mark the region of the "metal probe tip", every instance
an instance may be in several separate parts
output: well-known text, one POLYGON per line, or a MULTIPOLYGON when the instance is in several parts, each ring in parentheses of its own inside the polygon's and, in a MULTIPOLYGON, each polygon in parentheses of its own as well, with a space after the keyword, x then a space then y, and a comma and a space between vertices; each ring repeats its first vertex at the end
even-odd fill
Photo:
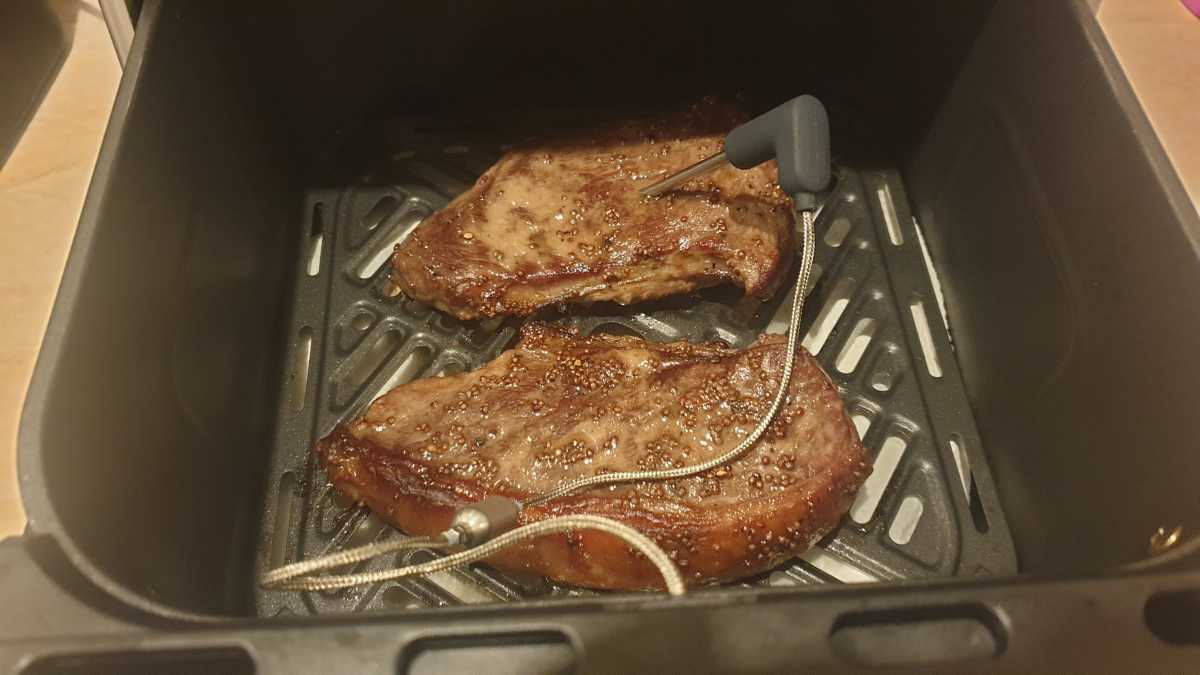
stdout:
POLYGON ((643 197, 655 196, 672 189, 691 179, 708 173, 726 164, 726 153, 723 151, 698 162, 654 184, 638 190, 643 197))

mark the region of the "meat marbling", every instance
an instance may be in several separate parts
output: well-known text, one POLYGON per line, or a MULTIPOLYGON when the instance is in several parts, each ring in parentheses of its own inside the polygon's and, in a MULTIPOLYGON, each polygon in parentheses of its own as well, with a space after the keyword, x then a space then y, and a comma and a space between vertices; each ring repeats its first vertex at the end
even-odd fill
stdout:
MULTIPOLYGON (((494 494, 526 500, 574 478, 605 472, 676 467, 698 463, 734 447, 758 422, 779 384, 786 347, 782 336, 765 335, 743 351, 718 344, 656 343, 633 337, 605 335, 581 336, 549 324, 527 325, 518 346, 473 372, 410 382, 377 399, 361 418, 340 427, 317 444, 317 452, 333 485, 410 534, 432 534, 445 530, 455 509, 494 494)), ((834 387, 814 359, 801 348, 785 405, 762 440, 734 462, 695 477, 600 488, 524 509, 522 523, 562 514, 596 514, 620 520, 654 539, 671 555, 691 585, 730 580, 764 571, 804 551, 839 522, 868 472, 867 457, 834 387)), ((581 586, 611 589, 660 588, 662 583, 653 565, 618 539, 599 532, 582 531, 533 539, 497 554, 488 561, 502 570, 529 572, 581 586)))
POLYGON ((658 198, 641 198, 637 189, 723 149, 723 136, 746 118, 732 106, 706 100, 680 113, 618 124, 581 135, 534 142, 507 153, 466 192, 423 222, 395 249, 392 276, 405 294, 465 319, 506 315, 527 315, 546 305, 607 301, 630 304, 730 281, 761 298, 774 293, 793 255, 793 218, 789 201, 778 186, 774 161, 744 172, 727 166, 658 198))

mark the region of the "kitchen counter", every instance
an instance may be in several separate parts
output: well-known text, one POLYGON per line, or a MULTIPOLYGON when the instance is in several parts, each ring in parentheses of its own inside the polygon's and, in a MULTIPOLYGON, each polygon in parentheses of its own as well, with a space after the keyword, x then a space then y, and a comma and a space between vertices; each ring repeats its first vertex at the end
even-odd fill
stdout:
POLYGON ((20 533, 26 523, 17 488, 15 449, 19 415, 105 129, 122 71, 96 0, 55 0, 52 4, 73 40, 61 69, 7 163, 0 170, 0 270, 0 369, 0 537, 20 533))

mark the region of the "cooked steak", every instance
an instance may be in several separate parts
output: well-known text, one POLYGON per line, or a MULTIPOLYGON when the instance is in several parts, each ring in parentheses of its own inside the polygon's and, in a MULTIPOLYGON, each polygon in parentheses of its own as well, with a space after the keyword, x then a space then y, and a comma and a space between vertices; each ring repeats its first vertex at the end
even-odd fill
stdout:
MULTIPOLYGON (((765 336, 743 351, 717 344, 655 343, 632 337, 601 335, 585 337, 543 323, 526 327, 519 346, 474 372, 404 384, 373 403, 362 418, 340 427, 318 444, 317 452, 333 485, 413 535, 444 532, 455 509, 494 494, 525 501, 575 478, 607 472, 677 467, 698 463, 732 448, 759 422, 779 384, 786 348, 781 336, 765 336)), ((734 462, 690 478, 604 487, 524 509, 523 523, 563 514, 595 514, 623 521, 656 541, 672 556, 691 585, 736 579, 768 569, 805 550, 837 524, 868 472, 867 458, 834 387, 813 358, 801 349, 785 406, 759 442, 734 462)), ((604 533, 584 531, 535 539, 500 552, 488 560, 499 569, 533 572, 556 580, 593 588, 634 589, 662 587, 656 568, 622 542, 604 533)))
POLYGON ((552 304, 603 301, 631 304, 729 281, 760 297, 770 297, 791 260, 793 223, 790 202, 778 187, 774 161, 745 172, 727 166, 658 198, 642 198, 636 190, 723 149, 723 135, 746 118, 733 109, 707 100, 682 113, 612 126, 583 135, 533 143, 507 153, 469 190, 419 225, 396 249, 393 260, 395 282, 408 295, 464 319, 502 315, 525 315, 552 304))

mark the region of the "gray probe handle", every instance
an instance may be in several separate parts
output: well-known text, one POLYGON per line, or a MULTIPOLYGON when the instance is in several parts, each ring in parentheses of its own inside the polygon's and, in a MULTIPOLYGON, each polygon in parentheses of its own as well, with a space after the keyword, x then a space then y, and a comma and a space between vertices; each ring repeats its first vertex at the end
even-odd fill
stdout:
POLYGON ((796 208, 807 209, 816 207, 816 194, 828 185, 831 173, 829 124, 826 110, 818 99, 810 95, 803 95, 790 100, 736 128, 725 137, 725 151, 728 161, 739 169, 748 169, 774 158, 778 161, 780 187, 795 200, 796 208))

